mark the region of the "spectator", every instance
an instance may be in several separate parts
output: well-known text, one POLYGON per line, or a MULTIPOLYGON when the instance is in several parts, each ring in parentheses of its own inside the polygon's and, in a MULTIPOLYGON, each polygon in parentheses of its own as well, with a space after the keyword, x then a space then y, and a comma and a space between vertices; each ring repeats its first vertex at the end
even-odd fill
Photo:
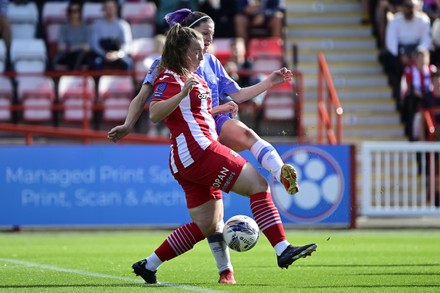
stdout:
POLYGON ((380 59, 384 66, 384 71, 388 74, 390 83, 392 87, 392 95, 396 102, 398 110, 401 108, 400 101, 400 85, 404 67, 409 64, 410 57, 416 49, 420 49, 429 50, 432 45, 430 20, 428 16, 420 10, 419 4, 418 0, 404 0, 401 13, 397 13, 394 18, 388 24, 386 29, 385 42, 386 47, 384 52, 381 52, 380 59))
POLYGON ((0 0, 0 38, 3 39, 6 47, 6 51, 7 55, 5 59, 6 59, 6 64, 8 64, 11 41, 11 28, 9 20, 7 16, 7 10, 9 2, 9 0, 0 0))
MULTIPOLYGON (((81 4, 77 2, 69 2, 67 9, 67 22, 61 26, 58 38, 57 49, 57 53, 55 59, 55 65, 62 65, 64 67, 69 70, 79 70, 83 66, 89 65, 90 61, 89 30, 86 24, 82 22, 81 16, 82 14, 81 4)), ((56 69, 60 67, 55 66, 56 69)))
POLYGON ((166 0, 159 0, 157 4, 156 25, 156 34, 164 34, 169 30, 169 26, 164 19, 165 15, 171 11, 175 11, 181 8, 187 8, 191 10, 198 10, 198 6, 199 0, 172 0, 174 1, 166 0))
POLYGON ((207 0, 201 5, 199 10, 211 16, 215 23, 217 28, 216 33, 216 38, 231 38, 235 37, 235 29, 233 21, 235 15, 236 9, 235 5, 231 4, 231 0, 207 0))
POLYGON ((129 54, 129 45, 132 39, 131 29, 129 23, 118 17, 118 3, 114 0, 104 0, 103 3, 104 19, 98 19, 92 24, 91 47, 95 55, 92 62, 92 69, 98 70, 107 69, 111 69, 128 70, 133 68, 133 62, 129 54))
POLYGON ((439 0, 425 0, 421 1, 423 2, 422 10, 428 15, 431 21, 431 23, 437 18, 439 10, 440 2, 439 0))
POLYGON ((385 31, 388 23, 393 19, 395 14, 401 11, 401 8, 403 0, 378 0, 375 8, 374 13, 373 30, 377 39, 377 44, 378 48, 383 49, 385 46, 385 31))
POLYGON ((403 101, 402 116, 405 123, 405 131, 411 141, 419 140, 420 136, 420 116, 419 109, 424 109, 428 108, 432 105, 434 96, 434 84, 433 80, 437 73, 437 69, 434 65, 430 65, 429 51, 423 49, 419 49, 414 53, 410 65, 405 66, 405 79, 408 89, 403 101))
POLYGON ((432 25, 432 46, 431 59, 431 63, 435 64, 436 66, 440 66, 440 18, 436 18, 438 19, 435 19, 432 25))
POLYGON ((270 31, 270 36, 281 38, 282 36, 284 13, 285 10, 281 0, 236 0, 236 14, 234 18, 236 36, 244 39, 247 45, 249 38, 249 29, 257 27, 269 27, 270 31))

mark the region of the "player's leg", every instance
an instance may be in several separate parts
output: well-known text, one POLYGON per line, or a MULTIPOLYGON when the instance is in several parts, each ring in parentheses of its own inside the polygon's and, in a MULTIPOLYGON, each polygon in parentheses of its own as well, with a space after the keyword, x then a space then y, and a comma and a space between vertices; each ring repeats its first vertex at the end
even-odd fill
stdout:
POLYGON ((215 259, 219 275, 218 283, 231 284, 235 284, 236 282, 234 276, 233 269, 230 257, 229 249, 225 242, 223 237, 224 217, 224 209, 222 200, 218 200, 217 204, 222 207, 218 207, 219 215, 217 216, 218 220, 216 225, 216 229, 214 234, 207 237, 210 249, 215 259))
POLYGON ((259 137, 256 133, 242 122, 236 119, 220 118, 224 121, 216 120, 218 131, 220 128, 220 139, 221 143, 238 152, 248 149, 263 167, 271 173, 286 189, 289 194, 294 194, 298 192, 297 174, 293 166, 289 164, 284 164, 280 156, 273 146, 268 142, 259 137))
POLYGON ((193 221, 180 227, 170 234, 164 242, 150 255, 145 259, 137 262, 132 265, 135 274, 142 277, 146 283, 152 284, 157 283, 156 273, 161 264, 182 254, 193 248, 196 243, 202 240, 207 236, 214 235, 218 227, 218 223, 223 221, 223 213, 222 194, 220 190, 211 192, 212 190, 209 185, 204 185, 196 184, 186 179, 178 173, 173 175, 182 187, 185 192, 189 213, 193 221))
POLYGON ((193 248, 194 245, 206 237, 196 223, 192 222, 180 227, 170 234, 166 239, 151 255, 144 259, 133 264, 132 267, 135 274, 142 277, 146 283, 152 284, 157 283, 156 274, 157 270, 162 263, 178 256, 193 248))
MULTIPOLYGON (((232 178, 228 185, 224 184, 219 187, 226 192, 233 191, 244 196, 250 197, 251 211, 260 229, 274 248, 278 258, 278 265, 286 268, 296 260, 309 255, 316 250, 317 245, 313 243, 305 246, 296 247, 291 245, 286 239, 284 228, 281 218, 277 209, 272 200, 268 183, 255 167, 240 156, 221 144, 216 144, 211 162, 215 162, 219 166, 224 166, 229 170, 229 174, 239 174, 231 177, 226 174, 226 178, 232 178)), ((216 164, 211 167, 215 168, 216 164)), ((227 180, 222 181, 227 183, 227 180)))

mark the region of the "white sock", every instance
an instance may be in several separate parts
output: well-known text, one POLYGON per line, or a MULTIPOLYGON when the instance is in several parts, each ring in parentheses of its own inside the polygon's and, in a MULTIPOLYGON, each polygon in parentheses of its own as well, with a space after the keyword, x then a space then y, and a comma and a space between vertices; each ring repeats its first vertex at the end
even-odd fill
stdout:
POLYGON ((215 235, 207 237, 208 242, 212 253, 215 259, 219 274, 220 273, 224 271, 227 270, 233 271, 232 265, 230 259, 229 249, 223 239, 223 235, 221 234, 215 234, 215 235))
POLYGON ((155 271, 157 270, 159 266, 163 263, 158 257, 155 253, 153 253, 148 257, 146 258, 147 262, 146 266, 145 264, 146 269, 147 269, 154 272, 155 271))
POLYGON ((264 140, 260 139, 252 146, 250 150, 253 155, 263 167, 267 170, 280 182, 281 169, 284 163, 278 153, 272 145, 268 142, 264 140))
POLYGON ((276 244, 274 247, 275 250, 277 255, 280 256, 282 253, 290 244, 287 240, 283 240, 285 241, 282 241, 276 244))

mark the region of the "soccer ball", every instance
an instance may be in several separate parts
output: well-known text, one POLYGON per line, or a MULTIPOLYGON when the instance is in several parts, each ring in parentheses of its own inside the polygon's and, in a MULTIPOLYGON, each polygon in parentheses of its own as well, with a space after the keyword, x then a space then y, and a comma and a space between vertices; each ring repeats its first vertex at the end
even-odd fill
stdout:
POLYGON ((224 227, 223 232, 223 236, 224 240, 230 249, 240 252, 248 251, 255 246, 259 238, 259 228, 256 222, 251 218, 247 216, 243 215, 236 215, 227 220, 224 227))

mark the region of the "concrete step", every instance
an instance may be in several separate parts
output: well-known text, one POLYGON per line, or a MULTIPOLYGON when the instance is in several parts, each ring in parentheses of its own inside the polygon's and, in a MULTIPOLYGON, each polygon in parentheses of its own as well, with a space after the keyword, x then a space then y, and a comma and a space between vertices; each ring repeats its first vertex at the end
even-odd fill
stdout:
MULTIPOLYGON (((349 114, 347 113, 364 112, 373 112, 382 113, 383 115, 387 115, 390 113, 395 113, 396 109, 395 104, 391 99, 387 100, 383 99, 373 99, 369 102, 364 100, 346 102, 346 101, 341 105, 343 109, 344 113, 349 114)), ((305 101, 303 105, 303 109, 304 113, 310 112, 313 113, 317 113, 318 109, 316 100, 314 101, 305 101)))
MULTIPOLYGON (((404 133, 403 126, 399 125, 389 125, 387 128, 383 125, 366 125, 364 126, 358 125, 354 126, 344 126, 342 134, 344 138, 355 137, 364 137, 364 140, 371 140, 372 137, 385 137, 389 138, 396 137, 404 137, 404 133)), ((309 136, 317 137, 317 130, 316 126, 314 127, 307 127, 306 129, 308 137, 309 136)))
POLYGON ((369 49, 376 50, 376 43, 375 39, 371 36, 362 36, 342 37, 338 36, 332 37, 319 37, 312 36, 292 37, 291 38, 287 32, 286 47, 287 51, 292 48, 292 44, 297 44, 299 49, 319 49, 323 50, 342 49, 369 49))
POLYGON ((303 25, 296 24, 298 25, 290 25, 287 30, 286 37, 298 38, 299 37, 319 37, 323 38, 336 37, 359 37, 364 36, 368 37, 372 35, 370 27, 358 25, 322 24, 313 25, 309 24, 303 25))
MULTIPOLYGON (((357 62, 355 61, 370 62, 377 62, 377 55, 375 54, 359 52, 355 52, 348 54, 344 54, 336 52, 329 51, 323 50, 326 52, 325 55, 327 62, 339 62, 350 61, 357 62)), ((309 62, 316 61, 318 55, 308 55, 302 54, 298 56, 298 65, 300 65, 304 62, 309 62)), ((293 62, 293 56, 290 54, 285 55, 285 59, 289 62, 293 62)))
POLYGON ((349 24, 356 25, 361 23, 362 13, 358 11, 340 12, 324 12, 313 14, 307 12, 303 13, 294 11, 288 11, 287 13, 286 24, 290 27, 292 24, 292 29, 295 29, 295 25, 308 24, 349 24))
MULTIPOLYGON (((395 111, 390 113, 386 115, 382 115, 381 113, 375 112, 345 112, 342 117, 342 121, 343 125, 376 125, 380 124, 389 125, 400 125, 400 118, 399 114, 395 111)), ((303 120, 306 125, 311 125, 317 122, 317 113, 304 113, 304 120, 303 120)))
MULTIPOLYGON (((343 62, 328 62, 328 66, 331 74, 382 74, 383 72, 382 66, 376 62, 371 61, 357 62, 347 62, 341 61, 343 62)), ((305 61, 300 63, 299 69, 305 74, 317 74, 318 70, 317 62, 309 61, 305 61)))
MULTIPOLYGON (((382 91, 364 91, 360 90, 346 91, 339 91, 337 92, 339 99, 342 104, 344 104, 346 100, 353 100, 376 99, 380 99, 387 100, 391 99, 391 90, 386 89, 388 90, 382 91)), ((304 92, 303 95, 305 100, 316 100, 317 98, 317 94, 316 89, 313 90, 304 92)))
MULTIPOLYGON (((336 89, 348 86, 354 87, 379 86, 379 87, 388 86, 388 82, 384 74, 370 74, 366 75, 358 74, 348 75, 342 74, 344 75, 332 75, 334 85, 336 89)), ((318 84, 317 79, 317 75, 311 74, 304 74, 304 87, 316 87, 318 84)))
POLYGON ((301 13, 312 13, 335 12, 357 12, 361 11, 360 4, 357 2, 349 1, 300 1, 292 3, 293 2, 286 2, 286 11, 293 11, 301 13))

